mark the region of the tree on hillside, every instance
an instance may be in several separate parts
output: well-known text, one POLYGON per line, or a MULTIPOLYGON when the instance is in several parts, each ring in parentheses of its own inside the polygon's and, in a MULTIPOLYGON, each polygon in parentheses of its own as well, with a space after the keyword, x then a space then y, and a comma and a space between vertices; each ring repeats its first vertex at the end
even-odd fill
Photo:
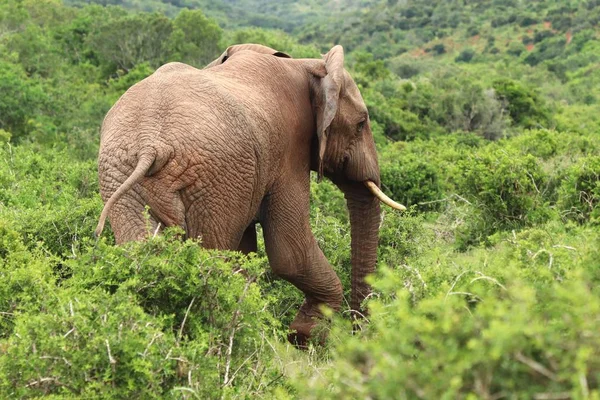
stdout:
POLYGON ((171 41, 176 51, 176 59, 183 62, 199 67, 204 66, 219 55, 219 45, 222 35, 222 30, 214 21, 206 17, 201 10, 182 10, 174 20, 174 30, 171 41))
POLYGON ((114 64, 117 68, 128 71, 138 64, 146 61, 156 68, 168 60, 171 53, 169 39, 173 30, 172 22, 166 16, 159 14, 134 14, 104 23, 90 39, 90 45, 99 55, 101 59, 114 64))

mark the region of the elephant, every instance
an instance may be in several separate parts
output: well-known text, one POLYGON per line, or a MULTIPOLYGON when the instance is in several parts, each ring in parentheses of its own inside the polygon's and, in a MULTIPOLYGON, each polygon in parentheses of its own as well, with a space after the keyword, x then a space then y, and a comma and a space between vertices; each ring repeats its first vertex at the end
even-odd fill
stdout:
POLYGON ((351 309, 361 312, 361 304, 371 290, 364 278, 375 270, 380 219, 380 201, 399 209, 404 207, 385 196, 380 189, 380 172, 367 109, 356 84, 344 67, 344 50, 338 44, 319 59, 297 59, 265 46, 248 44, 231 46, 217 59, 201 70, 179 62, 168 63, 126 91, 108 112, 102 124, 98 165, 100 190, 104 205, 95 234, 100 236, 108 216, 117 244, 144 239, 151 233, 172 226, 182 227, 188 238, 199 238, 203 248, 256 251, 256 222, 262 226, 266 253, 272 273, 290 282, 304 293, 305 299, 290 327, 289 341, 303 347, 322 316, 321 304, 339 311, 343 298, 342 284, 317 244, 309 224, 310 172, 316 170, 318 179, 329 178, 343 193, 348 206, 351 229, 351 309))

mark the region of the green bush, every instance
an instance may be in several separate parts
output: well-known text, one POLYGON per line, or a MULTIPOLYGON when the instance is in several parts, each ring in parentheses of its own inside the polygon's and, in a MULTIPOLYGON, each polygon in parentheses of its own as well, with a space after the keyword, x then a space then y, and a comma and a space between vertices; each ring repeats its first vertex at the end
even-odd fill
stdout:
POLYGON ((0 129, 11 132, 14 140, 19 140, 26 136, 29 130, 27 122, 34 114, 39 112, 46 106, 49 100, 38 81, 26 79, 26 74, 20 67, 4 62, 0 62, 0 116, 0 129))
MULTIPOLYGON (((431 49, 436 55, 441 55, 447 52, 444 44, 442 43, 437 43, 439 44, 435 44, 431 49)), ((478 34, 476 33, 475 33, 473 34, 478 34)), ((473 36, 472 34, 471 36, 473 36)))
POLYGON ((545 61, 559 58, 563 55, 565 50, 564 37, 560 36, 549 38, 539 43, 535 46, 534 50, 527 54, 523 61, 532 66, 537 65, 545 61))
MULTIPOLYGON (((597 132, 600 132, 600 116, 595 112, 596 107, 592 105, 577 104, 577 105, 564 106, 561 108, 556 116, 556 130, 564 132, 571 132, 588 135, 588 137, 593 138, 597 132)), ((593 149, 598 147, 595 140, 589 140, 589 142, 585 147, 593 149)))
POLYGON ((468 201, 472 211, 461 232, 466 244, 476 244, 475 237, 484 237, 500 229, 514 229, 545 221, 549 216, 549 211, 545 204, 545 199, 542 193, 548 178, 535 157, 531 155, 523 156, 518 152, 509 148, 501 148, 497 146, 489 146, 464 160, 459 161, 457 168, 459 175, 455 177, 457 191, 468 201))
POLYGON ((421 107, 420 112, 444 128, 446 132, 475 132, 487 139, 494 140, 503 137, 507 122, 502 104, 497 97, 495 91, 488 87, 485 83, 474 80, 469 72, 452 68, 443 68, 428 81, 422 82, 420 86, 429 87, 427 107, 421 107))
POLYGON ((95 52, 105 65, 107 77, 112 75, 119 69, 128 71, 140 63, 147 62, 155 68, 168 61, 171 55, 170 40, 174 29, 173 22, 165 16, 158 13, 140 13, 138 14, 124 14, 123 17, 104 20, 93 33, 87 39, 89 47, 95 52))
POLYGON ((497 95, 502 101, 506 102, 506 106, 513 123, 526 128, 530 128, 549 127, 550 115, 546 105, 535 90, 527 88, 522 84, 516 81, 506 78, 495 80, 493 87, 497 95))
POLYGON ((378 259, 380 265, 387 265, 394 268, 405 268, 405 264, 420 257, 431 247, 432 239, 432 232, 425 227, 425 218, 424 214, 418 214, 412 209, 404 212, 390 211, 384 211, 379 236, 379 254, 378 259))
MULTIPOLYGON (((298 378, 297 385, 301 397, 306 399, 347 398, 491 398, 507 391, 517 398, 539 398, 568 393, 574 398, 600 395, 596 381, 600 368, 598 351, 600 344, 598 335, 594 334, 600 327, 595 314, 600 311, 599 299, 581 279, 563 285, 553 284, 550 291, 536 291, 518 281, 507 287, 481 279, 473 284, 469 295, 451 287, 446 291, 412 306, 408 291, 400 290, 392 303, 373 302, 369 328, 365 337, 344 337, 337 346, 333 363, 318 375, 298 378), (548 311, 538 312, 536 303, 542 300, 553 305, 548 311), (492 293, 484 286, 497 287, 492 293)), ((384 287, 402 286, 402 281, 388 277, 384 287)))
POLYGON ((48 301, 53 298, 53 292, 56 280, 54 269, 59 260, 53 257, 49 257, 39 247, 31 250, 24 245, 20 234, 12 228, 10 222, 0 218, 0 325, 0 337, 5 338, 10 336, 13 332, 15 316, 29 312, 36 313, 45 308, 48 301))
POLYGON ((7 338, 0 343, 0 393, 2 397, 27 397, 52 394, 76 397, 129 398, 161 398, 184 391, 201 398, 238 396, 247 391, 266 393, 265 383, 278 376, 277 366, 265 362, 269 357, 269 341, 277 339, 283 333, 277 320, 268 312, 271 296, 263 296, 255 281, 265 268, 264 258, 245 258, 239 254, 203 250, 195 241, 180 242, 179 232, 168 232, 164 235, 142 243, 132 243, 122 247, 108 246, 103 241, 85 247, 85 251, 64 262, 71 274, 57 281, 49 270, 50 262, 40 256, 20 266, 24 246, 12 246, 4 271, 10 275, 0 286, 0 300, 4 310, 10 310, 14 320, 12 325, 1 325, 7 338))
POLYGON ((473 80, 469 74, 453 68, 443 68, 430 78, 413 81, 396 81, 388 79, 379 81, 369 87, 363 94, 372 119, 383 125, 385 135, 394 140, 407 140, 432 138, 450 132, 460 131, 475 132, 488 139, 494 140, 503 137, 507 122, 502 104, 494 91, 473 80))
POLYGON ((220 55, 220 51, 219 46, 223 32, 217 23, 213 20, 206 17, 202 11, 198 9, 194 10, 183 9, 173 21, 174 31, 170 40, 175 49, 176 55, 172 58, 178 61, 187 63, 200 68, 209 63, 220 55))
POLYGON ((509 54, 513 56, 518 57, 526 50, 524 45, 523 44, 516 42, 511 42, 506 51, 509 54))
POLYGON ((434 202, 442 197, 442 185, 440 181, 440 174, 436 166, 432 164, 430 160, 424 159, 417 154, 402 154, 402 152, 398 152, 397 158, 394 160, 381 165, 381 179, 384 187, 394 199, 407 206, 423 203, 420 208, 425 210, 430 209, 435 209, 438 204, 434 202))
POLYGON ((23 237, 26 244, 31 247, 36 247, 40 242, 49 253, 58 255, 71 254, 79 244, 82 238, 91 237, 102 207, 98 192, 97 175, 95 171, 95 161, 83 161, 72 160, 72 156, 66 151, 36 151, 35 146, 21 146, 14 148, 6 146, 0 148, 0 158, 7 162, 0 164, 0 218, 6 218, 23 237))
POLYGON ((370 304, 369 323, 358 336, 347 334, 349 327, 345 321, 337 321, 331 334, 336 344, 327 363, 308 364, 290 374, 300 398, 490 398, 505 392, 519 398, 549 398, 570 395, 573 399, 599 396, 598 389, 600 336, 596 334, 600 323, 594 316, 600 311, 600 301, 596 284, 600 262, 598 247, 600 236, 592 229, 569 229, 559 224, 550 224, 542 227, 504 236, 492 253, 481 249, 462 254, 449 254, 438 248, 429 249, 420 262, 394 270, 383 269, 373 283, 377 294, 370 304))
POLYGON ((432 129, 428 125, 428 121, 424 121, 420 116, 411 110, 407 110, 406 103, 398 99, 387 99, 379 92, 366 91, 365 96, 365 100, 371 118, 383 127, 383 132, 386 137, 395 140, 411 140, 417 138, 426 138, 430 137, 432 129))
POLYGON ((560 145, 559 141, 564 140, 558 132, 542 129, 526 131, 514 137, 508 142, 506 144, 513 148, 521 151, 523 155, 530 154, 538 158, 546 160, 556 155, 560 145))
POLYGON ((517 22, 518 22, 520 26, 525 27, 537 24, 539 20, 535 17, 531 15, 521 15, 517 17, 517 22))
MULTIPOLYGON (((257 286, 244 287, 254 281, 264 268, 265 260, 261 258, 248 260, 237 253, 230 254, 206 251, 193 241, 179 242, 181 232, 174 231, 143 244, 135 243, 121 247, 114 247, 98 243, 94 249, 66 263, 73 275, 65 285, 81 288, 102 288, 109 292, 124 291, 135 297, 145 311, 154 315, 170 316, 177 321, 176 328, 180 326, 187 313, 189 319, 182 334, 193 339, 215 335, 227 327, 235 310, 244 313, 244 318, 256 318, 256 323, 269 316, 250 316, 264 299, 255 299, 257 286), (250 297, 240 305, 235 294, 241 295, 244 290, 252 292, 244 293, 250 297)), ((252 323, 249 328, 252 333, 252 323)))
POLYGON ((0 393, 5 397, 26 397, 54 395, 69 398, 162 398, 176 382, 184 382, 176 376, 182 351, 176 345, 175 338, 161 331, 162 321, 146 314, 121 293, 112 295, 100 290, 82 292, 63 291, 47 305, 45 310, 35 314, 24 314, 16 318, 14 335, 2 344, 4 349, 0 359, 0 393))
POLYGON ((566 171, 559 190, 559 195, 558 204, 562 214, 567 218, 580 222, 584 222, 591 221, 596 223, 600 222, 600 157, 596 156, 589 156, 581 159, 566 171))
POLYGON ((379 80, 390 78, 390 71, 386 68, 385 63, 381 60, 375 60, 372 54, 364 52, 354 52, 353 54, 352 75, 354 80, 359 87, 360 88, 365 88, 369 86, 371 82, 379 80))
POLYGON ((474 57, 476 54, 475 50, 471 49, 472 48, 468 48, 463 50, 459 53, 459 55, 455 58, 455 62, 462 62, 467 63, 471 61, 474 57))

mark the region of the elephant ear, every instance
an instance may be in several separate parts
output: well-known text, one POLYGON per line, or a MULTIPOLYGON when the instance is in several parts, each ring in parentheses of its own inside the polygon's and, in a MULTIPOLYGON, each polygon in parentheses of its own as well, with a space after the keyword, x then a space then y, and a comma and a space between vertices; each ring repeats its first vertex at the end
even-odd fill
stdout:
POLYGON ((321 80, 321 92, 316 101, 316 116, 317 134, 319 146, 318 174, 319 180, 322 178, 324 158, 327 144, 327 138, 330 126, 337 112, 338 106, 338 102, 342 85, 344 73, 344 52, 342 46, 336 44, 328 53, 323 56, 325 63, 326 74, 321 80))
POLYGON ((233 45, 227 48, 224 53, 205 67, 205 69, 210 68, 223 63, 230 57, 237 52, 244 50, 249 50, 257 53, 264 54, 268 54, 283 58, 292 58, 287 54, 263 45, 257 44, 241 44, 239 45, 233 45))

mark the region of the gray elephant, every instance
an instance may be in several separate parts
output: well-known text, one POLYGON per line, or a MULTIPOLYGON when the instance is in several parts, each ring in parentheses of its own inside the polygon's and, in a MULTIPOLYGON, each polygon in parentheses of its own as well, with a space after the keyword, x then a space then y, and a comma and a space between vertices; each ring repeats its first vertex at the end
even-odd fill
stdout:
POLYGON ((272 271, 304 292, 305 300, 291 326, 290 341, 304 346, 321 313, 318 306, 324 303, 336 311, 341 307, 343 291, 339 280, 318 246, 309 224, 309 187, 311 169, 332 180, 344 193, 349 211, 351 228, 352 290, 350 307, 357 311, 370 290, 364 278, 375 269, 380 218, 380 200, 402 210, 378 189, 380 178, 377 156, 366 107, 356 85, 344 67, 344 54, 341 46, 335 46, 321 59, 292 59, 288 55, 260 45, 237 45, 229 48, 203 71, 181 63, 169 63, 129 89, 109 111, 103 123, 99 156, 99 178, 101 194, 105 203, 96 232, 100 236, 107 215, 118 244, 148 237, 148 223, 144 207, 149 206, 151 230, 174 226, 182 227, 188 237, 200 238, 204 248, 237 249, 248 252, 256 249, 256 222, 262 225, 266 250, 272 271))

